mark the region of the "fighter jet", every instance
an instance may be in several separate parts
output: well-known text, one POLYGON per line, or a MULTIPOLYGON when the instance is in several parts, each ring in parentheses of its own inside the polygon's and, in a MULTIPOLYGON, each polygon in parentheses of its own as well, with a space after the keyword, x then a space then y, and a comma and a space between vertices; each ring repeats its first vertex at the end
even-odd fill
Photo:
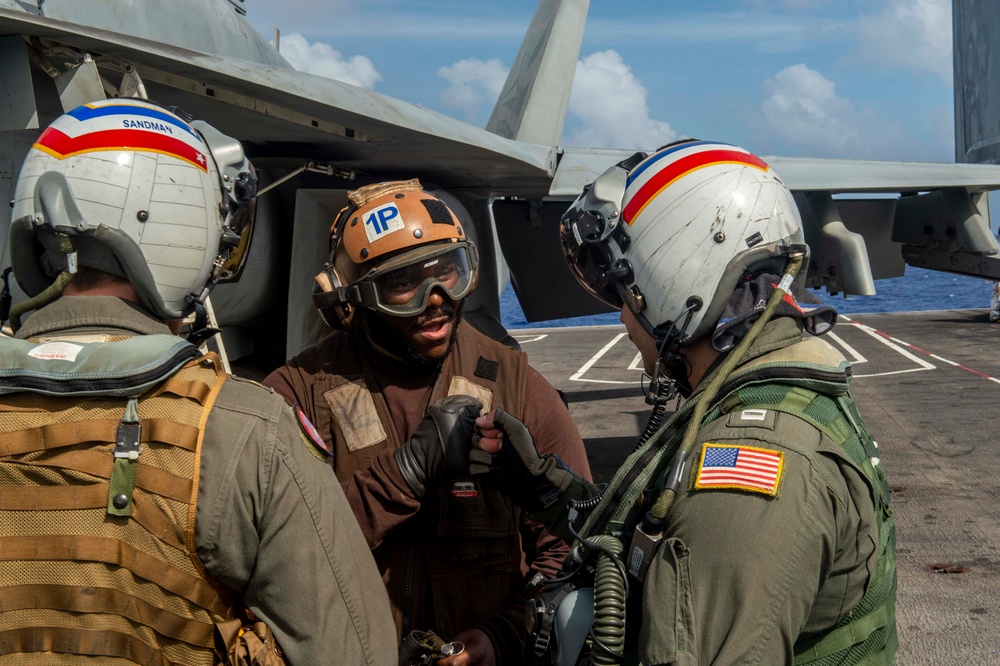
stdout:
MULTIPOLYGON (((505 334, 499 320, 499 295, 512 282, 529 322, 605 311, 605 307, 578 286, 562 259, 558 236, 558 218, 585 185, 634 151, 570 148, 559 145, 590 0, 541 0, 486 128, 479 128, 417 106, 344 83, 296 71, 246 20, 244 0, 31 0, 0 0, 0 194, 10 200, 22 160, 41 129, 58 115, 81 104, 112 97, 140 97, 179 108, 242 141, 262 181, 248 265, 238 283, 219 286, 211 296, 230 358, 265 356, 273 366, 320 338, 324 329, 310 301, 312 279, 326 259, 329 226, 350 190, 371 182, 412 177, 441 190, 481 249, 481 284, 467 306, 468 320, 496 338, 505 334)), ((1000 188, 1000 166, 878 162, 765 157, 795 193, 811 248, 810 285, 838 293, 873 295, 875 279, 902 275, 905 264, 1000 279, 998 246, 990 231, 987 191, 1000 188)), ((10 211, 6 206, 0 214, 0 255, 5 255, 10 211)))

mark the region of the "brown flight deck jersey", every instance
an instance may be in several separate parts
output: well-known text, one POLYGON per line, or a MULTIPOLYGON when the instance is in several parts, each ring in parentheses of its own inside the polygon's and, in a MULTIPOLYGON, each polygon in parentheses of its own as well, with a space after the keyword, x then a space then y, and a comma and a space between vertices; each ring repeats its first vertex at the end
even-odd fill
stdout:
MULTIPOLYGON (((279 397, 252 382, 230 377, 222 386, 207 419, 201 447, 193 545, 208 577, 237 594, 230 595, 271 627, 289 664, 367 664, 378 666, 396 663, 396 647, 384 639, 394 633, 390 612, 376 568, 342 492, 333 480, 327 465, 312 451, 290 410, 279 397)), ((97 338, 169 333, 167 327, 138 306, 109 296, 66 296, 35 312, 17 334, 20 338, 43 339, 75 337, 95 342, 97 338)), ((118 612, 112 605, 96 614, 47 610, 47 626, 90 629, 102 626, 125 626, 136 619, 133 605, 118 612)), ((73 586, 79 570, 94 564, 65 552, 65 566, 49 568, 64 572, 67 579, 46 581, 51 586, 73 586)), ((0 573, 37 568, 27 557, 19 562, 0 557, 0 573)), ((24 581, 5 575, 0 577, 0 587, 24 581)), ((45 514, 36 509, 32 524, 45 525, 45 514)), ((156 552, 138 556, 141 562, 158 557, 156 552)), ((138 462, 140 478, 145 464, 141 453, 138 462)), ((172 627, 169 631, 183 635, 184 627, 172 627)), ((18 534, 4 535, 0 539, 22 539, 18 534)), ((84 598, 72 608, 90 603, 84 598)), ((139 581, 148 588, 155 582, 139 581)), ((141 512, 137 488, 136 507, 141 512)))
POLYGON ((304 410, 332 451, 332 463, 381 570, 394 609, 399 635, 413 629, 433 629, 447 639, 475 626, 488 634, 501 664, 523 664, 525 588, 531 569, 551 576, 559 570, 569 547, 527 518, 504 495, 472 478, 429 491, 423 502, 415 499, 399 472, 392 453, 415 432, 432 400, 451 394, 474 395, 484 403, 484 413, 497 406, 522 419, 534 437, 539 454, 555 453, 576 471, 589 478, 589 465, 580 435, 559 395, 527 362, 526 355, 506 347, 465 324, 459 327, 455 347, 440 366, 424 372, 379 360, 354 334, 335 332, 270 375, 264 383, 304 410))

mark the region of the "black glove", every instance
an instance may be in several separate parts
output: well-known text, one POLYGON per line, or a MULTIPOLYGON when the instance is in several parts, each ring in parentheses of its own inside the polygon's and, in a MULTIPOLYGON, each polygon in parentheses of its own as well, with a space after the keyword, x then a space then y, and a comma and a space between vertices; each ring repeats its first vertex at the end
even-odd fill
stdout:
POLYGON ((504 444, 498 453, 492 454, 475 446, 469 455, 470 463, 469 471, 508 495, 514 503, 530 513, 538 513, 550 508, 563 509, 569 499, 580 499, 596 493, 596 487, 579 476, 556 455, 550 454, 540 457, 534 445, 533 437, 522 422, 498 407, 494 414, 494 424, 505 433, 504 444))
POLYGON ((482 403, 473 397, 465 395, 454 395, 437 400, 428 407, 427 414, 410 439, 394 452, 394 457, 402 476, 417 498, 422 498, 426 493, 427 487, 433 483, 468 475, 469 457, 476 420, 482 408, 482 403))

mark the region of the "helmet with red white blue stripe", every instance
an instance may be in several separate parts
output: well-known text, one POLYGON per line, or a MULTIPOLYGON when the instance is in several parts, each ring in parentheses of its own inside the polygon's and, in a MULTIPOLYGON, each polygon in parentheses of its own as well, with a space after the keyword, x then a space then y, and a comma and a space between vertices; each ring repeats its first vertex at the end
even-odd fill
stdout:
POLYGON ((194 310, 214 283, 237 272, 230 260, 235 251, 245 257, 256 190, 256 176, 238 142, 197 121, 189 122, 171 111, 140 99, 115 99, 80 106, 57 118, 36 140, 25 159, 16 187, 10 237, 11 261, 17 281, 30 297, 44 291, 61 271, 74 272, 74 263, 128 278, 145 306, 162 319, 179 319, 194 310), (76 257, 66 255, 59 238, 70 240, 76 257))
MULTIPOLYGON (((768 164, 743 148, 717 142, 689 140, 668 146, 649 156, 640 153, 606 171, 579 196, 560 221, 562 244, 574 274, 591 293, 618 309, 627 305, 649 331, 684 330, 681 346, 689 345, 712 331, 742 275, 769 267, 781 273, 790 248, 803 249, 804 241, 800 216, 792 195, 768 164)), ((804 282, 804 270, 797 279, 804 282)))

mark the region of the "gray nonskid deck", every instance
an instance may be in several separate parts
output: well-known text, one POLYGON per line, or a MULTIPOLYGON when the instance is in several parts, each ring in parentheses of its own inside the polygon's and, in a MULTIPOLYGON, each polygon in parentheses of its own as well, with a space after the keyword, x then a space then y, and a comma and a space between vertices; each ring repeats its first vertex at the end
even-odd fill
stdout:
MULTIPOLYGON (((1000 415, 1000 324, 989 324, 985 310, 843 316, 827 339, 854 363, 852 389, 867 426, 880 445, 881 461, 889 476, 896 518, 899 582, 897 621, 901 643, 898 664, 1000 664, 1000 444, 995 421, 1000 415), (935 567, 962 573, 933 573, 935 567)), ((606 481, 630 452, 650 413, 640 391, 641 363, 622 326, 563 329, 536 329, 512 331, 529 355, 530 363, 564 394, 585 440, 595 478, 606 481)))

